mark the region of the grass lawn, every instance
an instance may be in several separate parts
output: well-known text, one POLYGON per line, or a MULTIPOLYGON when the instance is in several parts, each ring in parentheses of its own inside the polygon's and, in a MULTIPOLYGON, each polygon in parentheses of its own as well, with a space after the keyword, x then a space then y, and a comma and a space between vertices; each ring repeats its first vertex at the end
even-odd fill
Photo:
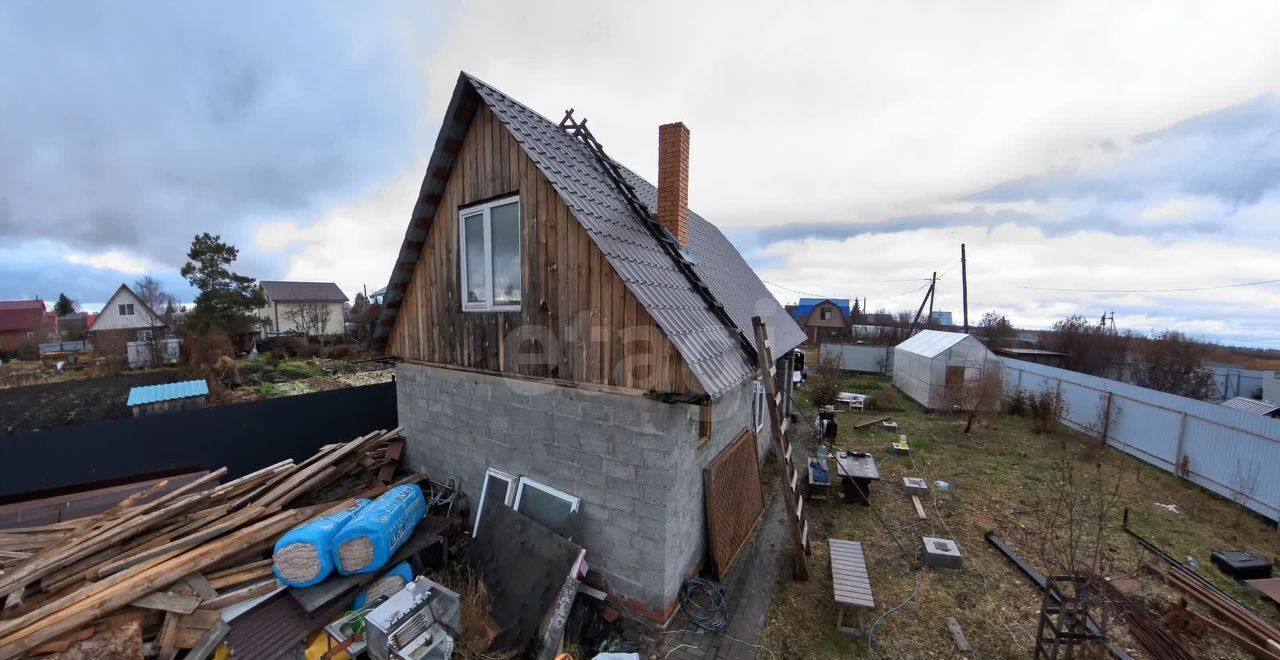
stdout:
MULTIPOLYGON (((868 654, 868 638, 853 639, 834 631, 835 616, 826 539, 833 537, 863 542, 877 607, 868 623, 909 598, 918 577, 886 529, 887 525, 912 554, 924 535, 956 539, 964 555, 961 572, 920 570, 916 598, 882 620, 875 629, 874 654, 886 658, 959 657, 943 620, 948 616, 958 619, 973 650, 969 657, 1030 658, 1042 596, 1023 574, 983 539, 991 529, 1044 574, 1031 542, 1036 494, 1046 492, 1058 473, 1052 468, 1065 458, 1090 471, 1100 468, 1110 484, 1119 476, 1119 499, 1104 545, 1114 564, 1113 575, 1135 573, 1145 553, 1121 528, 1121 507, 1130 507, 1130 526, 1177 558, 1193 557, 1201 564, 1200 572, 1277 626, 1280 615, 1272 604, 1246 595, 1209 562, 1213 550, 1242 549, 1275 560, 1280 553, 1280 533, 1233 503, 1113 449, 1100 450, 1096 441, 1064 428, 1046 435, 1032 433, 1029 418, 1002 415, 989 426, 965 435, 963 417, 927 413, 897 392, 898 412, 839 412, 836 448, 873 453, 883 479, 872 487, 872 504, 886 523, 881 525, 868 507, 842 504, 837 496, 826 503, 805 503, 814 532, 809 581, 791 580, 789 548, 783 552, 781 577, 774 593, 763 642, 775 658, 858 658, 868 654), (855 422, 891 413, 912 447, 912 456, 894 455, 889 444, 895 437, 877 427, 854 431, 855 422), (920 521, 900 482, 903 476, 925 477, 932 492, 922 498, 929 519, 920 521), (951 483, 951 491, 943 493, 931 485, 936 479, 951 483), (1177 504, 1178 514, 1155 504, 1177 504)), ((1136 574, 1143 586, 1134 594, 1158 614, 1177 597, 1153 577, 1136 574)), ((1198 657, 1216 658, 1248 657, 1231 645, 1208 637, 1187 644, 1198 657)), ((887 377, 846 377, 842 390, 884 395, 891 389, 887 377)), ((1119 623, 1112 626, 1112 638, 1139 657, 1147 657, 1119 623)), ((815 443, 797 424, 796 450, 801 456, 813 454, 815 443)), ((796 397, 810 418, 814 410, 803 390, 796 397)))

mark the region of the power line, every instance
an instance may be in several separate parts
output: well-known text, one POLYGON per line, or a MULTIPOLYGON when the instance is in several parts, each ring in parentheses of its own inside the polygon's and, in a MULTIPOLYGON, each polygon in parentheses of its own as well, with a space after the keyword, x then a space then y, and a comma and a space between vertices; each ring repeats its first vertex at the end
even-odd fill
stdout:
MULTIPOLYGON (((761 279, 763 283, 793 292, 809 296, 813 296, 826 299, 831 299, 842 298, 838 296, 831 296, 813 292, 801 290, 774 282, 761 279)), ((910 278, 906 279, 897 279, 862 282, 859 284, 869 284, 884 283, 929 281, 928 278, 910 278)))
POLYGON ((1087 289, 1020 286, 1019 289, 1064 292, 1105 293, 1152 293, 1175 292, 1188 292, 1214 290, 1266 285, 1280 283, 1280 279, 1266 280, 1214 286, 1155 289, 1087 289))

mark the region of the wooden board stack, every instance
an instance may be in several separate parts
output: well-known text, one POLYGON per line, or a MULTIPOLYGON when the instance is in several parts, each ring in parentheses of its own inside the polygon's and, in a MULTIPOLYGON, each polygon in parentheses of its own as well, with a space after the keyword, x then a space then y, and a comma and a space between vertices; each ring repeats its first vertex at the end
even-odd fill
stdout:
MULTIPOLYGON (((350 505, 356 497, 376 497, 389 486, 377 477, 392 474, 383 467, 397 458, 401 429, 375 432, 348 442, 326 446, 301 464, 287 460, 220 485, 225 467, 152 500, 162 483, 96 516, 37 527, 0 530, 0 596, 5 602, 0 624, 0 659, 59 652, 77 644, 138 644, 148 656, 170 660, 186 649, 188 658, 206 658, 228 629, 220 615, 222 609, 274 591, 279 586, 271 571, 270 549, 284 532, 314 517, 350 505)), ((415 474, 396 483, 410 483, 423 479, 415 474)))

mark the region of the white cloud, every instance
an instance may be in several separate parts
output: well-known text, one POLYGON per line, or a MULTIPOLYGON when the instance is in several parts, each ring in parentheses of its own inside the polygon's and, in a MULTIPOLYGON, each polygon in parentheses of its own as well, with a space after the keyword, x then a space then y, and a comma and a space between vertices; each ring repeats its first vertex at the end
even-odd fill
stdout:
MULTIPOLYGON (((884 280, 918 278, 937 267, 941 274, 934 309, 951 310, 959 323, 962 309, 960 269, 957 265, 960 243, 967 243, 970 321, 975 322, 986 310, 1000 311, 1021 327, 1043 328, 1072 313, 1097 318, 1105 311, 1114 311, 1119 327, 1145 331, 1173 328, 1216 339, 1280 347, 1274 328, 1280 317, 1280 285, 1171 293, 1105 293, 1032 291, 1021 287, 1125 290, 1200 287, 1276 278, 1274 251, 1202 239, 1165 244, 1140 236, 1119 236, 1095 230, 1055 238, 1034 227, 1003 225, 992 229, 967 227, 864 234, 844 240, 801 240, 774 244, 762 252, 777 265, 760 271, 763 278, 795 288, 838 297, 867 297, 870 309, 915 310, 925 291, 906 292, 919 284, 884 280), (1230 263, 1231 279, 1223 280, 1223 263, 1230 263)), ((797 298, 794 292, 774 291, 783 300, 797 298)))
POLYGON ((1133 149, 1132 136, 1275 90, 1280 83, 1280 60, 1273 28, 1280 20, 1280 4, 1265 1, 1202 5, 1166 3, 868 2, 782 4, 760 1, 724 5, 668 1, 647 4, 471 2, 428 64, 432 116, 438 117, 459 69, 466 69, 556 120, 568 106, 592 120, 596 135, 614 156, 652 178, 656 168, 656 125, 679 119, 692 131, 691 205, 723 226, 760 226, 791 222, 857 222, 926 212, 937 203, 1008 179, 1065 168, 1088 168, 1133 149))
POLYGON ((1139 214, 1139 219, 1147 221, 1181 221, 1217 217, 1221 216, 1226 209, 1222 204, 1210 199, 1175 198, 1144 208, 1139 214))
POLYGON ((131 275, 143 275, 163 268, 150 260, 116 250, 112 250, 98 254, 70 253, 65 256, 66 261, 73 264, 89 266, 101 270, 110 270, 131 275))
POLYGON ((425 162, 403 174, 390 184, 355 202, 334 208, 312 221, 282 220, 261 225, 256 231, 253 242, 255 249, 276 254, 287 261, 286 279, 333 281, 351 298, 366 285, 370 292, 386 285, 415 202, 425 167, 425 162))

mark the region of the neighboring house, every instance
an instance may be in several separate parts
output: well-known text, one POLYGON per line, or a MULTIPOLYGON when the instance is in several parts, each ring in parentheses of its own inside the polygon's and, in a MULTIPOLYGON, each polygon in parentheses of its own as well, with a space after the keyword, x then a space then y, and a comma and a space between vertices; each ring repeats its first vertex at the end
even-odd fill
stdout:
POLYGON ((125 284, 121 284, 89 325, 89 339, 93 346, 95 354, 122 360, 128 359, 128 342, 150 342, 160 340, 168 335, 168 328, 162 316, 152 309, 125 284))
POLYGON ((334 282, 260 281, 267 302, 260 312, 260 316, 269 321, 268 335, 287 333, 324 337, 343 335, 345 330, 344 306, 348 299, 334 282))
POLYGON ((929 318, 930 324, 936 326, 944 326, 948 327, 954 325, 952 312, 948 311, 933 311, 929 318))
POLYGON ((1274 370, 1263 371, 1262 386, 1262 400, 1273 403, 1280 404, 1280 371, 1274 370))
POLYGON ((57 316, 46 309, 44 301, 43 300, 0 301, 0 355, 9 356, 27 352, 31 358, 38 352, 38 343, 56 341, 58 337, 57 316))
POLYGON ((61 340, 70 341, 82 340, 86 338, 90 321, 92 315, 86 312, 76 312, 58 318, 59 331, 61 340))
POLYGON ((682 580, 698 571, 708 548, 702 471, 733 439, 751 437, 762 454, 771 439, 758 371, 752 317, 762 315, 769 327, 774 355, 787 356, 804 335, 718 228, 688 209, 689 133, 681 123, 660 126, 658 188, 602 156, 571 123, 564 128, 464 73, 456 84, 390 281, 372 345, 396 358, 400 424, 406 429, 408 465, 441 480, 455 476, 473 504, 477 530, 487 509, 504 502, 585 546, 590 567, 603 577, 614 601, 641 615, 664 621, 674 612, 682 580))
POLYGON ((997 368, 1001 361, 976 338, 969 334, 927 330, 923 330, 895 347, 893 362, 894 367, 893 384, 906 395, 929 410, 946 410, 955 405, 966 383, 977 382, 985 369, 997 368))
POLYGON ((849 338, 851 303, 849 299, 829 299, 801 298, 798 305, 789 307, 788 311, 805 333, 806 341, 811 344, 827 341, 845 340, 849 338))

